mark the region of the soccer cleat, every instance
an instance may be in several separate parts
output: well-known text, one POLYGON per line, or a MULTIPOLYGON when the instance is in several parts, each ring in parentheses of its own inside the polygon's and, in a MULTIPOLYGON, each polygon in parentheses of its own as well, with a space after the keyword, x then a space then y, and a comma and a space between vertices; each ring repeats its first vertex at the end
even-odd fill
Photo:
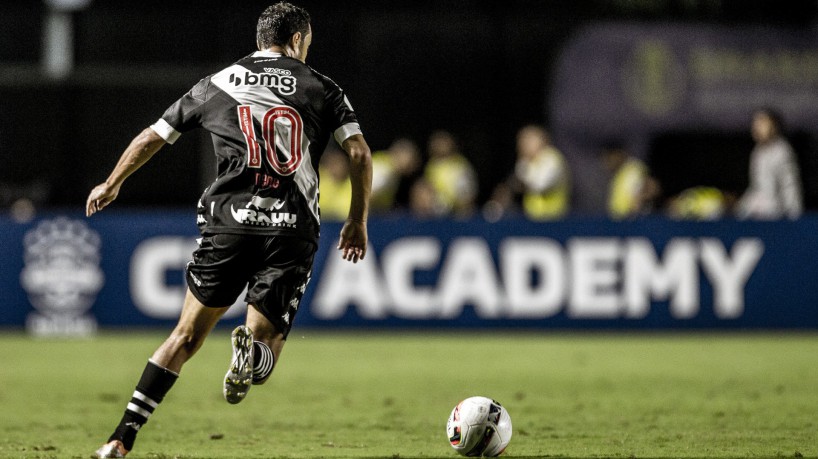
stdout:
POLYGON ((229 369, 225 376, 223 393, 226 401, 232 404, 236 404, 240 402, 244 399, 252 384, 253 370, 253 335, 251 330, 247 327, 242 325, 237 327, 232 333, 231 338, 233 351, 231 364, 229 369))
POLYGON ((94 457, 101 459, 108 458, 124 458, 128 452, 123 445, 122 441, 116 440, 112 440, 97 450, 94 457))

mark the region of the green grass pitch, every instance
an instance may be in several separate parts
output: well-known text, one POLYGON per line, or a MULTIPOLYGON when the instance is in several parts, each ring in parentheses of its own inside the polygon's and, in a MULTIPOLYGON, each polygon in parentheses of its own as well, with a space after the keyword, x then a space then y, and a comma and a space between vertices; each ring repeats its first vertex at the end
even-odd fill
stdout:
MULTIPOLYGON (((221 381, 231 353, 226 331, 216 332, 183 371, 181 378, 140 434, 131 458, 458 458, 446 441, 445 422, 453 405, 470 395, 489 395, 504 404, 512 417, 514 432, 506 457, 739 458, 818 457, 818 334, 763 333, 699 334, 534 333, 470 332, 355 332, 335 333, 296 329, 270 382, 253 388, 244 402, 232 407, 221 398, 221 381)), ((124 409, 148 356, 164 337, 164 332, 105 333, 88 340, 35 340, 13 332, 0 333, 0 458, 87 458, 108 436, 124 409)))

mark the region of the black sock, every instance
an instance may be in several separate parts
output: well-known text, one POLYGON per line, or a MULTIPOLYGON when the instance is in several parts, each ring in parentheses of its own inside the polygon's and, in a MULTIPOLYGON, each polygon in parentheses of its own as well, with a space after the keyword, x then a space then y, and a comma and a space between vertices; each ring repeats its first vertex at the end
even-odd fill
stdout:
POLYGON ((121 440, 126 450, 131 451, 138 431, 147 421, 150 416, 178 378, 178 374, 157 365, 149 360, 144 370, 134 393, 118 426, 108 441, 121 440))
POLYGON ((254 355, 253 382, 258 383, 265 380, 269 376, 273 369, 275 361, 274 355, 269 347, 265 343, 258 341, 254 341, 254 355))

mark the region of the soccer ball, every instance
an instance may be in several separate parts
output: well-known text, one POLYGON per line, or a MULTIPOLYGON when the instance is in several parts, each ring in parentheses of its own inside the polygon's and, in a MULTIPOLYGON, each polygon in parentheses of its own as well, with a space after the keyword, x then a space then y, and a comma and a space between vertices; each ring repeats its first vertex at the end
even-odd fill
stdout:
POLYGON ((477 456, 498 456, 505 450, 512 436, 512 426, 510 417, 506 409, 499 403, 487 397, 475 396, 463 400, 452 410, 447 423, 447 436, 450 444, 459 454, 472 457, 477 456))

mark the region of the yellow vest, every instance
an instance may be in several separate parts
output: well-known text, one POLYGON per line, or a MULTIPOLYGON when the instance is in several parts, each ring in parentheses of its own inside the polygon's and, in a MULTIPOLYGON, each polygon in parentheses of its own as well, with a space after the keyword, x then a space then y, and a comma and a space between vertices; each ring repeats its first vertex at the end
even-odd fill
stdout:
POLYGON ((322 168, 319 168, 320 179, 319 188, 319 207, 322 220, 331 220, 342 221, 347 218, 352 195, 351 184, 348 178, 340 181, 334 180, 331 174, 322 168))
POLYGON ((631 158, 626 161, 615 174, 611 183, 608 204, 609 214, 612 218, 619 219, 625 218, 632 215, 638 211, 640 206, 640 195, 647 173, 647 168, 639 159, 631 158))
POLYGON ((471 166, 467 160, 462 155, 454 155, 443 158, 430 160, 425 169, 424 176, 435 190, 442 205, 447 209, 453 209, 457 210, 462 201, 461 194, 465 191, 472 194, 477 190, 471 189, 463 190, 463 184, 472 189, 474 177, 471 166))
POLYGON ((673 217, 677 218, 701 220, 712 220, 721 217, 725 209, 725 201, 724 194, 717 188, 701 186, 702 187, 694 187, 683 191, 674 201, 671 207, 673 217))
POLYGON ((557 185, 546 191, 542 192, 528 191, 524 193, 522 203, 523 209, 527 217, 533 220, 554 220, 563 217, 567 212, 569 207, 570 187, 570 182, 566 167, 565 161, 561 153, 557 150, 553 148, 548 148, 544 154, 549 155, 558 160, 560 166, 563 171, 563 176, 557 185))
POLYGON ((398 181, 389 151, 377 151, 372 154, 372 169, 373 173, 372 186, 372 190, 370 198, 370 208, 374 211, 385 211, 393 208, 397 189, 398 181))

